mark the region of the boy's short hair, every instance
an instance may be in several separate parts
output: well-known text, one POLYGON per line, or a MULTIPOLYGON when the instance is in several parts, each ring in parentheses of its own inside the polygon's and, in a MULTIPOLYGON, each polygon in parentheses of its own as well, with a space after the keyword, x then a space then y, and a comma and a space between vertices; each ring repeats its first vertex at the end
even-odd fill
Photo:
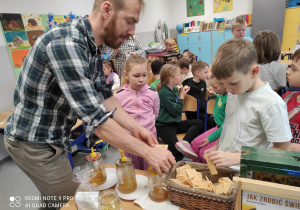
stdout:
POLYGON ((258 60, 258 64, 264 64, 269 63, 273 61, 277 61, 281 53, 281 45, 280 41, 278 37, 274 32, 267 30, 263 31, 260 31, 255 37, 253 41, 256 51, 258 60))
POLYGON ((231 31, 233 31, 234 30, 236 26, 240 25, 244 25, 247 26, 247 24, 245 20, 241 19, 235 19, 232 23, 231 31))
POLYGON ((212 65, 212 72, 218 80, 228 78, 232 76, 234 72, 239 72, 245 74, 247 74, 250 68, 253 64, 257 64, 257 57, 255 47, 249 40, 233 38, 228 40, 219 47, 214 58, 212 65))
POLYGON ((295 51, 292 55, 292 60, 295 60, 297 63, 300 58, 300 47, 299 49, 295 51))
POLYGON ((160 71, 163 65, 164 65, 162 61, 160 60, 154 60, 151 64, 151 68, 154 75, 156 75, 160 74, 160 71))
POLYGON ((196 62, 192 64, 192 73, 194 77, 196 73, 198 71, 204 70, 206 66, 210 66, 208 64, 202 61, 196 61, 196 62))
POLYGON ((168 38, 164 40, 164 43, 167 44, 173 44, 174 43, 174 39, 172 38, 168 38))
POLYGON ((189 60, 183 57, 181 58, 177 61, 177 63, 181 69, 185 68, 189 69, 189 64, 190 64, 189 60))

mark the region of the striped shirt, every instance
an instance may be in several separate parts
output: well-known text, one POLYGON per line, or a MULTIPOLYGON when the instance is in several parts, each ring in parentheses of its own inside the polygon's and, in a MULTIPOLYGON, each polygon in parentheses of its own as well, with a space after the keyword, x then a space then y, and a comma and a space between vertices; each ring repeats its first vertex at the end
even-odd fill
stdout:
POLYGON ((49 30, 39 37, 30 51, 26 58, 16 85, 14 95, 14 110, 7 122, 5 131, 5 135, 12 141, 27 141, 35 143, 45 143, 54 144, 70 150, 70 132, 77 119, 82 119, 87 137, 93 133, 97 126, 105 122, 112 113, 106 112, 102 101, 112 96, 111 85, 106 84, 102 66, 101 54, 94 41, 94 37, 90 23, 86 15, 84 18, 66 22, 59 25, 49 30))

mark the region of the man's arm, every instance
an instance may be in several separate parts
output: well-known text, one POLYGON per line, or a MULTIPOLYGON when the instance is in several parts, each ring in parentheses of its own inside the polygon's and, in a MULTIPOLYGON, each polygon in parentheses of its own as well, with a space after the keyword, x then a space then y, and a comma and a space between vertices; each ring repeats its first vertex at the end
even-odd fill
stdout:
POLYGON ((111 97, 103 101, 103 103, 106 109, 106 111, 111 111, 116 108, 117 108, 116 113, 115 111, 113 119, 122 127, 134 134, 134 136, 141 139, 145 142, 149 144, 151 146, 153 146, 158 143, 156 138, 151 132, 144 128, 140 126, 140 124, 131 117, 121 106, 115 97, 111 97))
MULTIPOLYGON (((150 165, 157 171, 160 176, 161 173, 161 169, 164 169, 167 173, 170 169, 176 162, 171 152, 163 148, 150 147, 146 144, 127 133, 121 126, 112 119, 109 118, 106 122, 97 127, 94 133, 95 135, 104 140, 108 143, 118 148, 133 154, 144 158, 147 162, 150 165)), ((119 115, 116 112, 115 115, 119 115)))

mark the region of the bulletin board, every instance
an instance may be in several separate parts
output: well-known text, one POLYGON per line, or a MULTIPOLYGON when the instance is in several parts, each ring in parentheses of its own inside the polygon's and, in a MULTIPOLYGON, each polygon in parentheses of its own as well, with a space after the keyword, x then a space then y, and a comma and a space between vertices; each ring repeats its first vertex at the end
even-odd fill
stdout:
POLYGON ((233 0, 213 0, 213 13, 217 13, 221 12, 232 11, 233 9, 233 0))
POLYGON ((300 188, 292 186, 274 183, 257 180, 249 179, 245 178, 233 177, 234 182, 238 183, 238 189, 236 201, 236 208, 234 209, 241 210, 249 210, 253 209, 266 210, 272 209, 273 210, 281 210, 300 209, 300 198, 299 196, 300 192, 300 188))
POLYGON ((186 0, 187 12, 187 17, 196 16, 204 15, 204 0, 186 0))
MULTIPOLYGON (((37 39, 41 35, 50 28, 48 20, 49 20, 48 15, 30 14, 22 14, 4 13, 0 13, 0 20, 2 32, 4 36, 7 49, 9 54, 16 78, 19 76, 24 61, 27 55, 37 39)), ((66 16, 60 15, 54 15, 52 21, 57 23, 66 22, 66 16)))

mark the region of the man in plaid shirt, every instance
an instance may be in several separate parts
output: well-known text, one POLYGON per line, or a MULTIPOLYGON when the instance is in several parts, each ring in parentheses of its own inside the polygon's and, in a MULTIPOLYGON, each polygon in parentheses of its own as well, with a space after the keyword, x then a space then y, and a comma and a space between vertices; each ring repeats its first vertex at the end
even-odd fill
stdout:
MULTIPOLYGON (((142 127, 122 109, 120 105, 112 95, 111 84, 106 84, 102 66, 101 54, 98 47, 103 43, 113 48, 118 48, 129 36, 133 36, 136 24, 139 20, 140 11, 144 4, 143 0, 95 0, 94 6, 90 16, 60 24, 40 36, 26 58, 16 85, 14 96, 15 109, 7 121, 5 132, 5 146, 14 161, 31 179, 42 195, 59 197, 62 199, 41 200, 42 204, 50 209, 54 207, 62 207, 63 203, 67 201, 66 196, 73 196, 78 185, 72 181, 74 177, 68 160, 66 151, 70 151, 70 143, 69 139, 71 130, 77 119, 83 120, 87 139, 93 134, 113 145, 126 151, 142 157, 160 173, 161 168, 167 171, 175 164, 175 160, 169 151, 159 148, 153 148, 157 141, 151 132, 142 127), (134 133, 135 138, 128 134, 125 129, 134 133)), ((91 140, 89 145, 93 146, 95 142, 91 140)))
POLYGON ((115 66, 119 72, 121 78, 123 75, 123 70, 125 61, 128 59, 128 56, 135 55, 139 55, 145 57, 145 52, 142 48, 139 41, 137 36, 135 35, 132 37, 130 37, 122 44, 120 48, 111 50, 110 53, 110 58, 115 60, 114 61, 115 66))

